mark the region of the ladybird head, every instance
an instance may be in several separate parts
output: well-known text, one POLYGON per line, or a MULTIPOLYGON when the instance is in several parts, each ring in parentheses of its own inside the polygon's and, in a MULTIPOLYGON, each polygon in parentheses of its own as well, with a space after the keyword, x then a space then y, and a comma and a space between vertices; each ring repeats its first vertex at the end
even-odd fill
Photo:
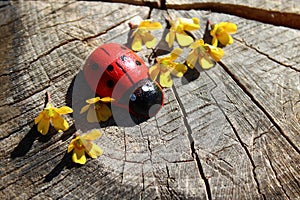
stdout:
POLYGON ((163 105, 164 101, 163 100, 164 97, 163 92, 160 86, 155 82, 149 79, 144 79, 140 81, 139 81, 135 87, 133 91, 129 96, 129 111, 133 114, 137 116, 146 117, 150 117, 155 115, 160 109, 163 105))

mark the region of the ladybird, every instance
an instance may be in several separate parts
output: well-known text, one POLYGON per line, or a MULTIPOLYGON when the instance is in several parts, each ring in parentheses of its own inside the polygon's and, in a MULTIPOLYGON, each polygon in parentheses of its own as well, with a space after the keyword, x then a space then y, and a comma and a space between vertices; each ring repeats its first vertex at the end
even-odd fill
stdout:
POLYGON ((100 46, 92 52, 86 61, 83 68, 85 80, 93 91, 100 97, 111 97, 115 99, 114 104, 119 107, 125 108, 132 114, 138 117, 150 117, 156 114, 164 104, 164 94, 160 85, 156 82, 150 79, 149 74, 149 70, 143 60, 132 51, 125 46, 115 43, 108 43, 100 46))

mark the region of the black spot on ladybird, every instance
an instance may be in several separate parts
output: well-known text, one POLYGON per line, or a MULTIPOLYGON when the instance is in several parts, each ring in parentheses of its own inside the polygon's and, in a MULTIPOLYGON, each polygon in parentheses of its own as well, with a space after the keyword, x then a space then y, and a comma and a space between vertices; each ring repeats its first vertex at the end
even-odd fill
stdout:
POLYGON ((137 60, 135 61, 136 65, 141 66, 141 62, 137 60))
POLYGON ((99 68, 97 63, 93 63, 91 66, 92 70, 96 70, 95 71, 99 69, 97 68, 99 68))
POLYGON ((113 71, 114 67, 112 65, 108 65, 107 70, 109 71, 113 71))
POLYGON ((122 61, 124 61, 128 58, 124 55, 123 55, 120 57, 122 61))
POLYGON ((107 87, 109 88, 113 88, 114 84, 114 81, 112 80, 108 80, 106 83, 107 87))

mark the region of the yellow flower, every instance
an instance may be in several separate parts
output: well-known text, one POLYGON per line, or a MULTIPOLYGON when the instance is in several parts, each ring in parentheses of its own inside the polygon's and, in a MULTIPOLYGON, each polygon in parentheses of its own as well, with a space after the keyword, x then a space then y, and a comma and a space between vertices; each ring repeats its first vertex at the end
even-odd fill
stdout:
POLYGON ((198 18, 187 19, 189 18, 178 18, 175 20, 169 20, 169 22, 171 26, 169 33, 167 34, 165 39, 168 44, 169 47, 172 47, 176 35, 177 42, 178 42, 180 46, 186 46, 190 45, 193 41, 193 38, 186 33, 185 31, 192 31, 200 29, 199 20, 198 18))
POLYGON ((65 114, 72 113, 73 111, 72 109, 67 106, 64 106, 59 108, 53 107, 54 106, 50 103, 47 103, 46 108, 35 118, 34 123, 39 125, 37 127, 37 128, 40 133, 44 135, 48 133, 50 122, 57 131, 61 132, 62 131, 66 131, 69 127, 69 126, 68 122, 60 115, 65 114))
POLYGON ((228 22, 221 22, 221 23, 213 25, 212 24, 213 29, 210 31, 210 35, 213 36, 212 43, 213 46, 217 46, 218 45, 218 41, 223 45, 225 46, 233 43, 233 39, 230 34, 236 33, 237 29, 237 28, 236 24, 228 22))
POLYGON ((87 101, 85 102, 89 104, 81 108, 80 115, 88 110, 87 117, 87 121, 93 123, 91 122, 96 122, 107 121, 112 115, 112 113, 110 109, 105 103, 109 103, 115 100, 109 97, 99 98, 101 97, 96 97, 86 100, 87 101))
MULTIPOLYGON (((156 38, 149 32, 152 30, 158 30, 162 28, 162 25, 158 22, 152 22, 149 20, 143 20, 137 27, 135 31, 133 32, 131 36, 133 39, 132 46, 132 50, 136 51, 140 51, 142 48, 142 43, 144 43, 145 44, 147 48, 151 48, 155 46, 156 42, 156 38)), ((135 26, 133 25, 132 25, 133 27, 135 26)))
POLYGON ((85 134, 81 135, 75 133, 75 138, 71 140, 71 141, 68 147, 68 153, 69 153, 73 150, 72 158, 73 162, 81 164, 85 164, 86 162, 86 158, 85 153, 87 153, 90 157, 94 159, 103 154, 103 150, 98 146, 91 141, 95 140, 101 136, 103 134, 98 130, 94 129, 89 132, 85 134))
POLYGON ((159 82, 162 87, 171 87, 173 83, 172 79, 171 78, 171 74, 178 77, 182 77, 185 72, 187 71, 187 67, 183 64, 178 63, 174 62, 173 61, 177 59, 178 56, 182 53, 182 49, 178 48, 176 48, 167 56, 161 58, 157 58, 157 63, 149 69, 149 73, 152 80, 156 80, 159 74, 160 74, 159 78, 159 82))
POLYGON ((188 66, 193 69, 195 66, 197 61, 198 61, 200 66, 204 69, 208 69, 212 67, 214 64, 212 60, 212 59, 216 61, 217 63, 223 57, 224 53, 224 51, 220 48, 207 44, 206 45, 202 39, 196 41, 189 47, 193 50, 188 54, 186 61, 188 66))

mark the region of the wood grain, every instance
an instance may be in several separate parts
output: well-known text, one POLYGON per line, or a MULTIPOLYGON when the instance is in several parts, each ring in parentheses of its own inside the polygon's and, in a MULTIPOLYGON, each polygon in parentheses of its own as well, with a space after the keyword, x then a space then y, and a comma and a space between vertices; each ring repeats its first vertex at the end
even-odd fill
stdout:
POLYGON ((206 10, 220 13, 224 13, 241 17, 248 19, 254 20, 279 26, 284 26, 293 28, 300 29, 300 21, 299 23, 300 15, 300 10, 298 5, 299 1, 289 0, 284 2, 280 1, 264 0, 266 1, 256 0, 247 1, 225 0, 227 1, 221 0, 204 1, 202 0, 186 0, 182 1, 172 0, 166 0, 165 7, 169 9, 183 9, 187 10, 194 9, 206 10))
POLYGON ((236 0, 212 0, 208 1, 200 0, 163 0, 159 1, 155 0, 146 0, 148 1, 134 0, 127 1, 121 0, 113 0, 113 2, 118 2, 131 4, 138 5, 148 6, 151 8, 159 8, 164 10, 168 9, 185 10, 204 10, 221 13, 224 13, 262 22, 271 24, 279 26, 284 26, 292 28, 300 29, 300 15, 299 0, 287 0, 283 1, 265 0, 238 1, 236 0))
MULTIPOLYGON (((300 147, 300 89, 299 30, 262 23, 232 15, 196 10, 159 10, 157 6, 176 4, 172 1, 149 3, 139 0, 138 6, 120 3, 73 1, 55 2, 31 1, 11 1, 0 4, 0 100, 0 199, 298 199, 300 195, 299 185, 300 147), (156 116, 135 125, 88 124, 84 123, 84 116, 78 114, 85 99, 92 95, 84 83, 81 70, 84 60, 97 46, 110 41, 126 44, 130 35, 128 22, 148 18, 159 21, 166 27, 165 19, 167 15, 201 18, 201 30, 194 33, 197 38, 203 36, 207 19, 215 23, 222 21, 231 21, 237 24, 238 30, 233 44, 224 48, 225 56, 214 68, 204 71, 188 71, 192 75, 174 79, 174 87, 165 90, 165 105, 156 116), (100 128, 104 135, 96 143, 104 149, 104 155, 94 160, 89 158, 86 165, 79 166, 72 163, 70 155, 66 150, 74 132, 79 128, 83 130, 91 128, 100 128), (74 113, 66 118, 72 127, 64 133, 57 133, 52 128, 47 136, 40 136, 32 122, 45 105, 45 91, 50 91, 56 106, 68 105, 73 107, 74 113)), ((275 5, 269 9, 297 14, 299 9, 298 4, 292 5, 282 4, 283 8, 275 5), (295 10, 289 10, 287 6, 292 6, 295 10)), ((151 49, 144 49, 138 53, 150 66, 153 62, 151 49)), ((162 38, 156 50, 164 50, 162 38)), ((157 37, 162 37, 164 30, 154 32, 157 37)), ((261 9, 259 4, 248 5, 261 9)), ((184 62, 184 54, 178 60, 184 62)))

